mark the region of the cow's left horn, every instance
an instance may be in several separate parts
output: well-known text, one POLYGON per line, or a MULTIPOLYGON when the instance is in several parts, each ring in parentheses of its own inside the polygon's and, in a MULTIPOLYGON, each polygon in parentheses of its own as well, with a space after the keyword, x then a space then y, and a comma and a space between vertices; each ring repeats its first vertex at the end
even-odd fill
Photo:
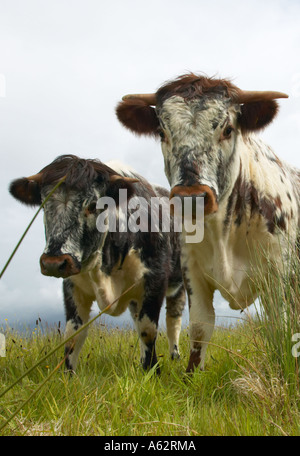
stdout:
POLYGON ((122 97, 123 102, 124 101, 129 100, 136 100, 138 99, 144 101, 146 104, 154 106, 156 105, 156 94, 154 93, 150 94, 129 94, 122 97))
POLYGON ((281 98, 286 98, 290 97, 286 94, 281 92, 271 91, 245 91, 239 90, 237 98, 239 103, 244 103, 262 101, 266 101, 281 98))

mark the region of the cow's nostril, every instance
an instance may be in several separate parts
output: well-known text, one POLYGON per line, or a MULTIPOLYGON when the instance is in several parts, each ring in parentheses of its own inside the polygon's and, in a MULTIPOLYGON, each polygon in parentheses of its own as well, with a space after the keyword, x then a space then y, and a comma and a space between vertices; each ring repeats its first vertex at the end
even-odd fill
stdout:
POLYGON ((65 259, 66 260, 62 261, 58 267, 58 268, 60 271, 64 271, 66 268, 68 264, 67 260, 65 259))

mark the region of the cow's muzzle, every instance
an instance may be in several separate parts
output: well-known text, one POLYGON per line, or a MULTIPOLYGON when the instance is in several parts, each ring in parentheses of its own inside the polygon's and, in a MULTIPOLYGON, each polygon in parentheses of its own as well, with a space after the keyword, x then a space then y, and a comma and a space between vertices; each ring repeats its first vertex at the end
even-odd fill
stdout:
POLYGON ((182 199, 185 197, 192 197, 195 201, 196 197, 204 197, 204 215, 208 215, 217 212, 218 208, 218 204, 216 194, 214 190, 208 186, 198 184, 190 186, 176 186, 172 188, 170 195, 170 199, 174 197, 178 197, 182 199))
POLYGON ((73 275, 80 273, 81 267, 77 260, 70 255, 66 254, 56 256, 46 255, 48 254, 43 254, 40 259, 40 266, 42 274, 47 276, 51 276, 59 278, 66 278, 73 275))

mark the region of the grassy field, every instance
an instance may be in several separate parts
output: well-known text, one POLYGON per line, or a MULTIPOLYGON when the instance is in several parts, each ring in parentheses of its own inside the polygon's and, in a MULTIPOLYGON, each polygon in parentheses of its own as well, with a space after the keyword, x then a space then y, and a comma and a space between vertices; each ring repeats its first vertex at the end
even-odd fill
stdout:
POLYGON ((72 376, 65 374, 62 362, 64 354, 64 337, 59 327, 50 329, 40 321, 32 332, 25 337, 8 327, 0 328, 6 339, 6 357, 0 357, 0 435, 14 436, 25 435, 76 436, 80 435, 113 436, 263 436, 300 435, 300 338, 300 261, 297 254, 291 252, 291 261, 286 262, 285 269, 281 274, 271 264, 268 273, 257 274, 252 287, 259 289, 261 310, 254 319, 243 321, 231 329, 216 328, 207 352, 205 372, 197 371, 191 376, 185 373, 189 355, 189 338, 187 329, 182 330, 180 343, 181 359, 176 361, 169 360, 167 339, 164 332, 160 332, 157 342, 157 351, 162 372, 159 378, 154 371, 143 372, 139 362, 139 345, 137 333, 129 329, 108 329, 101 322, 101 317, 91 325, 80 359, 76 373, 72 376))
MULTIPOLYGON (((1 435, 58 435, 153 436, 177 436, 300 435, 300 396, 297 358, 285 353, 288 358, 281 366, 278 360, 269 361, 271 349, 263 329, 263 320, 242 323, 231 329, 216 329, 208 351, 206 370, 188 377, 184 372, 188 359, 189 346, 187 329, 183 331, 181 337, 181 358, 178 362, 169 360, 166 335, 160 332, 157 342, 157 350, 162 371, 160 378, 152 371, 144 373, 139 364, 139 349, 137 334, 129 329, 108 329, 97 322, 93 324, 82 352, 77 372, 74 376, 65 375, 61 366, 37 393, 38 388, 63 358, 63 347, 54 353, 0 398, 0 417, 1 435), (5 422, 20 407, 19 411, 11 421, 5 422)), ((36 330, 25 338, 8 329, 6 333, 6 358, 0 358, 0 369, 1 391, 10 385, 47 353, 63 341, 59 328, 45 331, 39 321, 36 330)))

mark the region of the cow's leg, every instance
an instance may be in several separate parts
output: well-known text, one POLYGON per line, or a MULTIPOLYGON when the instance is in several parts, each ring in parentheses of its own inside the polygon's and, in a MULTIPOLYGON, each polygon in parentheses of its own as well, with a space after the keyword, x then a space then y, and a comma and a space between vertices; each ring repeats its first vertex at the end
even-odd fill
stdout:
POLYGON ((167 335, 169 343, 169 347, 170 355, 172 359, 177 359, 180 357, 179 350, 179 339, 181 328, 182 319, 182 315, 186 300, 185 290, 183 286, 181 286, 174 295, 168 296, 166 298, 166 323, 167 335))
POLYGON ((186 372, 193 372, 196 367, 200 365, 200 369, 204 370, 204 364, 207 347, 213 332, 215 321, 215 314, 213 306, 213 295, 214 291, 205 281, 200 281, 195 272, 195 277, 193 277, 195 271, 190 272, 186 269, 184 273, 185 282, 188 296, 189 306, 190 350, 190 356, 186 372))
MULTIPOLYGON (((145 286, 145 295, 143 301, 140 306, 137 302, 132 301, 129 307, 140 339, 141 355, 141 362, 144 369, 147 370, 153 367, 157 364, 157 356, 155 347, 158 327, 158 323, 160 311, 164 296, 165 288, 163 285, 154 292, 149 292, 145 286)), ((160 368, 156 366, 156 370, 159 375, 160 372, 160 368)))
MULTIPOLYGON (((66 317, 66 321, 65 338, 68 338, 88 321, 92 302, 92 300, 81 293, 76 286, 74 286, 70 280, 66 279, 63 283, 64 302, 66 317)), ((66 358, 65 361, 66 369, 70 371, 74 371, 76 367, 80 351, 87 335, 87 328, 83 330, 75 337, 66 343, 65 348, 65 354, 66 358)))

